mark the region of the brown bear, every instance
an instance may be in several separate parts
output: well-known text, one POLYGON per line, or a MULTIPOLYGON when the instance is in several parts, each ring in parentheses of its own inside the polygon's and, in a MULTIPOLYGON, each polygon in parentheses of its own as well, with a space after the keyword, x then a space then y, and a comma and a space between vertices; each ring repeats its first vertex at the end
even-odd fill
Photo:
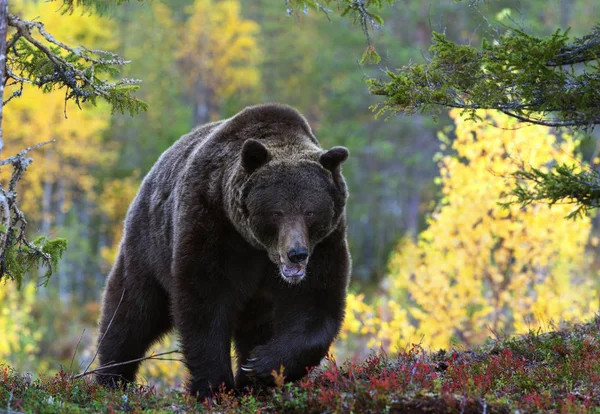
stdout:
MULTIPOLYGON (((118 256, 108 280, 103 299, 99 344, 100 366, 142 358, 151 344, 173 328, 179 331, 185 363, 191 375, 187 390, 201 398, 209 396, 223 385, 228 388, 269 385, 273 382, 272 371, 283 365, 286 379, 292 381, 305 376, 308 368, 319 364, 339 331, 343 318, 351 264, 346 239, 345 206, 348 194, 339 166, 349 157, 347 148, 321 149, 305 118, 292 107, 275 104, 266 104, 247 108, 231 118, 201 126, 184 136, 163 154, 145 178, 127 214, 118 256), (234 380, 230 351, 232 339, 238 360, 238 368, 234 380)), ((109 385, 134 380, 139 363, 131 363, 103 369, 96 377, 100 382, 109 385)))

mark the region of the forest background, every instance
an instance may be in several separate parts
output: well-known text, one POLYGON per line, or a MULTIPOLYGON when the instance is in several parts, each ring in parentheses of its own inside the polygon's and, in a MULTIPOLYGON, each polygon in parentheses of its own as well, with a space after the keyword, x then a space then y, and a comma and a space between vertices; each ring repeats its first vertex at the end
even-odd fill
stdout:
MULTIPOLYGON (((574 37, 586 34, 600 16, 600 6, 594 0, 500 1, 475 6, 448 0, 436 2, 399 1, 380 12, 386 24, 369 34, 382 59, 378 64, 358 64, 367 44, 363 31, 335 13, 287 11, 283 1, 209 0, 127 3, 101 16, 78 12, 62 14, 58 3, 18 0, 9 4, 11 12, 30 19, 40 16, 49 32, 65 43, 111 50, 132 61, 122 75, 143 80, 138 96, 149 104, 149 111, 134 116, 112 114, 101 104, 80 110, 73 104, 65 105, 63 96, 29 88, 6 106, 4 118, 5 155, 53 138, 57 143, 37 149, 20 189, 21 205, 30 220, 29 232, 69 239, 69 248, 47 287, 36 289, 37 274, 18 291, 15 283, 0 284, 0 359, 21 371, 42 372, 69 366, 74 355, 73 371, 80 371, 93 356, 100 295, 117 250, 124 215, 144 175, 167 147, 197 124, 233 115, 245 106, 261 102, 285 102, 298 108, 309 120, 323 146, 345 145, 353 154, 343 169, 351 195, 348 207, 349 237, 353 260, 353 275, 346 322, 335 352, 338 358, 362 358, 372 348, 382 347, 390 352, 416 342, 435 349, 480 344, 490 336, 547 328, 562 320, 590 318, 598 308, 597 220, 592 216, 566 222, 570 206, 536 206, 503 208, 496 203, 511 189, 507 174, 517 168, 517 159, 539 166, 572 161, 596 165, 596 131, 572 135, 547 128, 516 125, 513 119, 482 112, 485 122, 476 125, 454 113, 441 115, 437 122, 423 115, 375 119, 370 108, 379 98, 370 96, 364 82, 367 77, 383 77, 383 71, 423 60, 434 30, 459 43, 480 44, 483 37, 493 38, 496 32, 522 26, 531 34, 543 36, 569 26, 574 37)), ((144 366, 143 378, 175 386, 183 380, 184 368, 175 361, 148 361, 144 366)), ((160 349, 175 349, 175 338, 168 338, 160 349)))

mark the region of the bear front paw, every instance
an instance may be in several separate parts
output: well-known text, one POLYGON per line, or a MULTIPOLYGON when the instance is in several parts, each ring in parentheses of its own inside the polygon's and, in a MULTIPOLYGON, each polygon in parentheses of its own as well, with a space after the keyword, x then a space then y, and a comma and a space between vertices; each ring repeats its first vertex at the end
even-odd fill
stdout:
POLYGON ((281 362, 276 361, 274 358, 266 354, 266 350, 259 347, 257 347, 252 353, 250 357, 240 366, 240 369, 253 383, 263 385, 270 385, 274 384, 273 370, 278 371, 278 367, 281 367, 281 362))

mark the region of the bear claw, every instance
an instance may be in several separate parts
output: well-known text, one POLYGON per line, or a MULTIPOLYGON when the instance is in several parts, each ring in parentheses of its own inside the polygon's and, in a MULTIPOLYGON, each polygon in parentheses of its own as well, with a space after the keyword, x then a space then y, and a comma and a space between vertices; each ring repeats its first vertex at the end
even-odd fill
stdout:
POLYGON ((242 365, 241 368, 244 372, 253 372, 253 369, 249 367, 242 365))

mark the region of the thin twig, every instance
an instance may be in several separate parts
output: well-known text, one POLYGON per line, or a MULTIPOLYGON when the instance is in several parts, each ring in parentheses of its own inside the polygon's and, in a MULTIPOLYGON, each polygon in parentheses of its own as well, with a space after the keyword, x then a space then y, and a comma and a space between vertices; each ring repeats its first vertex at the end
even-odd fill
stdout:
POLYGON ((124 297, 124 296, 126 289, 124 288, 119 302, 104 333, 103 334, 98 343, 96 351, 92 359, 84 371, 85 372, 75 377, 77 378, 86 374, 91 366, 95 360, 99 352, 100 346, 102 342, 109 330, 118 311, 124 297))
POLYGON ((22 35, 18 32, 17 32, 7 41, 7 45, 6 49, 7 51, 11 48, 13 47, 16 42, 21 36, 22 35))
POLYGON ((180 359, 173 359, 159 358, 163 356, 176 353, 182 353, 179 349, 176 350, 168 351, 156 354, 152 354, 149 356, 139 358, 127 361, 116 363, 108 364, 97 368, 93 370, 87 370, 80 374, 77 374, 71 378, 76 379, 99 372, 105 369, 120 366, 143 361, 146 360, 162 360, 183 361, 180 359))
POLYGON ((74 361, 76 355, 83 336, 85 332, 85 328, 84 328, 80 337, 77 344, 73 354, 69 369, 69 372, 71 372, 74 361))

